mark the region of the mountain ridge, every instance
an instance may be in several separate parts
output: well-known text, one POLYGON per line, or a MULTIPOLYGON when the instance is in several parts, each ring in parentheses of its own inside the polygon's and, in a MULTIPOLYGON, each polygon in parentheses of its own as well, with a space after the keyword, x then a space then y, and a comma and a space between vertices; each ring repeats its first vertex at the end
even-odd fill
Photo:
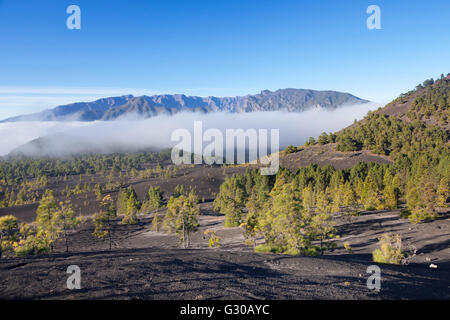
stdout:
POLYGON ((264 90, 259 94, 233 97, 210 97, 188 96, 181 94, 168 94, 148 96, 139 96, 127 95, 100 99, 90 102, 79 102, 71 104, 58 106, 52 109, 48 109, 41 112, 13 117, 5 119, 0 122, 41 121, 94 121, 98 120, 109 121, 131 114, 144 118, 154 117, 160 115, 172 115, 179 112, 186 111, 207 113, 212 112, 220 112, 239 113, 263 111, 277 111, 300 112, 316 107, 334 109, 345 105, 369 103, 369 101, 359 98, 349 93, 334 91, 321 91, 309 89, 300 89, 288 88, 274 91, 264 90))

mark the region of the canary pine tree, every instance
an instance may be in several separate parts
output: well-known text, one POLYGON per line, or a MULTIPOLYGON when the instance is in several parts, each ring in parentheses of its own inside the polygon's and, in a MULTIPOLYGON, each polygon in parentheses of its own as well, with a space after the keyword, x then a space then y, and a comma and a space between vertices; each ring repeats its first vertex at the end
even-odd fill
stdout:
POLYGON ((131 186, 128 190, 129 196, 127 202, 126 211, 121 223, 124 224, 136 224, 139 222, 137 217, 137 213, 139 209, 140 204, 137 198, 137 196, 133 188, 131 186))
POLYGON ((437 191, 437 206, 444 208, 445 208, 449 205, 447 205, 447 201, 450 196, 450 192, 449 181, 446 177, 442 177, 440 181, 437 191))
POLYGON ((142 206, 142 212, 147 213, 157 210, 164 207, 163 193, 160 188, 161 187, 155 186, 157 187, 150 187, 147 193, 147 197, 142 206))
POLYGON ((361 200, 363 205, 366 210, 370 210, 381 209, 382 203, 380 199, 380 193, 378 187, 376 183, 370 174, 366 176, 366 178, 363 185, 363 189, 361 195, 361 200))
POLYGON ((219 193, 214 202, 214 210, 225 214, 225 227, 238 227, 241 223, 243 218, 245 205, 247 197, 245 186, 245 177, 238 175, 233 175, 232 177, 226 178, 224 182, 220 187, 219 193))
POLYGON ((61 228, 58 224, 58 216, 57 211, 59 209, 51 190, 46 190, 43 196, 40 201, 39 205, 36 212, 36 220, 37 236, 43 244, 43 248, 47 248, 48 250, 53 251, 54 243, 58 238, 61 232, 61 228))
POLYGON ((167 213, 164 219, 163 223, 166 229, 169 233, 173 233, 179 238, 179 244, 186 248, 190 247, 190 234, 198 230, 199 224, 197 219, 200 213, 200 210, 198 204, 198 200, 194 192, 191 192, 188 196, 184 195, 180 195, 179 197, 170 197, 167 207, 167 213))
POLYGON ((109 194, 102 199, 101 204, 101 211, 94 215, 93 220, 95 228, 93 234, 96 238, 102 239, 108 236, 109 242, 109 249, 112 250, 112 240, 113 236, 112 231, 112 223, 113 219, 117 216, 116 207, 115 209, 114 202, 109 194))
POLYGON ((58 224, 58 229, 62 229, 62 234, 64 238, 66 248, 66 252, 69 252, 69 240, 68 242, 69 235, 69 231, 77 228, 81 224, 82 220, 80 217, 76 217, 76 214, 70 201, 66 201, 64 202, 60 202, 59 207, 55 214, 55 219, 57 226, 58 224))

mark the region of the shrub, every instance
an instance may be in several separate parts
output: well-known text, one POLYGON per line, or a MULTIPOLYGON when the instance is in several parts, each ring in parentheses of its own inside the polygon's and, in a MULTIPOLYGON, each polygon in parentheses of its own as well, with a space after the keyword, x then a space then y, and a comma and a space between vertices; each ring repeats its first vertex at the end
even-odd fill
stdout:
POLYGON ((402 248, 402 241, 399 234, 394 235, 384 234, 379 239, 379 244, 380 248, 373 251, 373 261, 377 263, 390 264, 401 264, 405 257, 402 248))
POLYGON ((437 213, 433 211, 426 208, 420 208, 412 210, 412 211, 408 218, 412 224, 416 224, 427 221, 431 221, 437 218, 438 217, 437 213))
POLYGON ((18 225, 17 218, 11 215, 6 216, 0 217, 0 231, 2 230, 6 231, 16 229, 18 228, 18 225))
POLYGON ((301 253, 299 249, 295 248, 289 248, 289 249, 283 252, 283 254, 290 255, 300 255, 300 253, 301 253))
POLYGON ((284 252, 284 249, 281 247, 279 247, 267 244, 263 244, 256 246, 254 249, 255 252, 260 253, 280 253, 284 252))
POLYGON ((301 149, 298 148, 292 145, 287 146, 283 151, 282 154, 285 155, 291 154, 301 150, 301 149))
POLYGON ((209 248, 220 247, 221 243, 220 242, 221 238, 217 236, 215 231, 209 229, 204 232, 204 236, 210 237, 209 238, 209 248))
POLYGON ((400 211, 400 217, 404 219, 410 218, 409 217, 411 214, 410 210, 406 209, 404 209, 400 211))
POLYGON ((343 247, 344 245, 344 247, 348 253, 352 253, 353 252, 351 246, 349 242, 344 242, 343 247))

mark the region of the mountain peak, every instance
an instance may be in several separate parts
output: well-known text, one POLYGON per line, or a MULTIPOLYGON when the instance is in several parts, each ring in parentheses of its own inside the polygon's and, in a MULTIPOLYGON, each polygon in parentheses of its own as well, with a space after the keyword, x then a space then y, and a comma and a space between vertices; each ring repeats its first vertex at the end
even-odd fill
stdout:
POLYGON ((347 93, 332 91, 320 91, 305 89, 286 88, 274 91, 264 90, 259 94, 233 97, 209 97, 187 96, 183 94, 144 96, 136 97, 132 95, 128 95, 98 99, 92 102, 81 102, 60 106, 37 113, 10 118, 0 122, 37 121, 77 121, 115 120, 123 116, 132 114, 142 118, 149 118, 163 114, 170 115, 184 111, 208 113, 209 112, 224 112, 237 113, 267 111, 276 111, 299 112, 315 107, 321 107, 327 109, 334 109, 346 105, 365 103, 369 102, 347 93))

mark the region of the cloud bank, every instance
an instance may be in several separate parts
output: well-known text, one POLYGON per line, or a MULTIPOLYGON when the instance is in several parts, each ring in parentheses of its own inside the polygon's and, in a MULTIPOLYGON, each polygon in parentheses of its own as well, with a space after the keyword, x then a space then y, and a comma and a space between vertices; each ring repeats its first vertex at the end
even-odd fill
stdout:
POLYGON ((37 138, 46 137, 48 143, 46 153, 57 156, 88 151, 103 152, 129 151, 152 148, 165 148, 174 146, 176 142, 171 141, 171 135, 174 130, 182 128, 189 130, 193 136, 194 121, 203 121, 203 130, 214 128, 221 130, 225 136, 225 129, 280 129, 280 148, 289 145, 302 145, 309 136, 317 137, 323 132, 335 132, 353 123, 355 119, 362 119, 368 111, 376 109, 378 105, 370 103, 343 107, 330 111, 318 108, 299 113, 275 112, 261 112, 236 114, 224 113, 210 113, 206 114, 192 113, 181 113, 170 116, 160 116, 148 119, 137 119, 131 116, 114 121, 78 122, 34 122, 0 123, 0 155, 6 155, 15 149, 37 138))

